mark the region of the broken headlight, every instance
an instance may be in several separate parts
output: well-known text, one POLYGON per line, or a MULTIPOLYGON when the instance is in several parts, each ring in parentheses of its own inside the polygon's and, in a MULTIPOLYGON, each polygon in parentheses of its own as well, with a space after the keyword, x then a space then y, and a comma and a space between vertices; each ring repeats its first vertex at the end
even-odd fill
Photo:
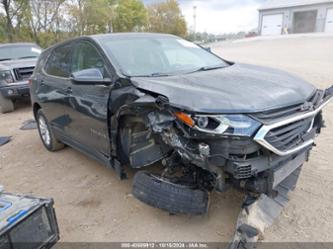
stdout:
POLYGON ((214 134, 236 136, 251 136, 258 130, 261 125, 259 122, 245 115, 236 114, 216 115, 190 115, 182 113, 182 115, 176 114, 176 116, 185 123, 195 129, 202 132, 214 134))
POLYGON ((0 71, 0 82, 3 81, 6 83, 13 83, 14 81, 13 77, 11 73, 12 72, 8 70, 6 71, 0 71))

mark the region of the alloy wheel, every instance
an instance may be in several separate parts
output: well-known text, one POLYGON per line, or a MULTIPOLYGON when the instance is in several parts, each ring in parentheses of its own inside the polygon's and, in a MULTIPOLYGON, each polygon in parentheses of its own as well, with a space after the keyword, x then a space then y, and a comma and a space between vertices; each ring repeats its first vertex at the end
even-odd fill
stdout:
POLYGON ((51 138, 49 129, 46 121, 44 117, 42 116, 40 116, 38 120, 38 123, 41 136, 44 143, 49 146, 51 142, 51 138))

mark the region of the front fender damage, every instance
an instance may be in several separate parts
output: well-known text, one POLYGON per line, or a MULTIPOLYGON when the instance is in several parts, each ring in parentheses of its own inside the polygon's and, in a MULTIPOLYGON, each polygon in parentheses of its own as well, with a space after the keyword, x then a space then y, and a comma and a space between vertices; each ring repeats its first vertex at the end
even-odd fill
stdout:
MULTIPOLYGON (((155 134, 159 134, 165 144, 169 145, 175 153, 179 156, 181 160, 178 160, 178 164, 189 168, 193 165, 200 168, 205 171, 207 171, 207 174, 212 174, 214 179, 212 188, 221 192, 225 191, 228 187, 225 182, 225 175, 222 168, 216 166, 212 164, 207 160, 209 155, 209 151, 207 151, 206 145, 201 143, 196 143, 192 141, 186 137, 186 133, 183 133, 182 127, 179 125, 174 114, 169 111, 165 112, 156 111, 149 113, 148 118, 152 130, 155 134)), ((166 160, 166 162, 170 162, 172 164, 176 164, 170 160, 166 160)), ((176 157, 172 154, 173 159, 176 157)))
MULTIPOLYGON (((273 223, 280 215, 283 209, 288 204, 288 193, 295 189, 296 184, 302 167, 300 166, 293 170, 289 176, 280 181, 275 188, 274 195, 247 193, 238 218, 234 236, 227 249, 249 249, 256 248, 256 243, 260 240, 264 240, 264 231, 273 224, 273 223)), ((152 111, 148 115, 149 124, 153 133, 159 134, 164 142, 174 149, 176 153, 180 156, 179 164, 188 165, 194 165, 214 174, 217 177, 214 188, 216 190, 224 190, 226 186, 224 173, 221 169, 209 164, 204 155, 200 151, 195 143, 190 144, 188 139, 181 132, 181 127, 177 128, 177 121, 170 111, 152 111)), ((298 165, 299 162, 294 163, 298 165)))
POLYGON ((122 106, 116 116, 113 123, 113 127, 117 127, 115 140, 117 141, 117 155, 121 157, 121 161, 128 164, 133 168, 140 168, 151 165, 167 156, 171 148, 160 140, 162 139, 152 131, 148 118, 149 113, 153 110, 157 108, 157 100, 151 96, 147 95, 143 95, 131 103, 122 106))
MULTIPOLYGON (((182 189, 182 185, 189 189, 203 191, 199 193, 206 193, 212 190, 224 191, 234 182, 230 182, 230 175, 224 171, 224 166, 211 163, 209 149, 214 147, 206 146, 201 138, 197 140, 185 130, 183 125, 176 117, 175 112, 180 110, 169 105, 167 99, 162 96, 152 96, 148 94, 142 94, 128 103, 122 105, 115 117, 113 124, 117 123, 117 141, 122 140, 128 145, 125 154, 128 158, 129 165, 133 168, 142 168, 150 165, 158 161, 162 162, 163 174, 151 176, 149 181, 145 178, 145 184, 152 183, 161 185, 161 189, 177 188, 182 189), (126 132, 122 131, 122 127, 126 127, 126 132)), ((256 242, 263 237, 264 230, 271 225, 279 216, 283 208, 288 202, 288 192, 294 189, 301 169, 299 161, 295 161, 293 166, 297 166, 296 170, 286 178, 281 178, 269 195, 263 191, 248 192, 238 219, 235 234, 229 249, 244 248, 253 248, 256 242)), ((164 202, 164 198, 153 201, 154 205, 148 197, 153 188, 148 188, 146 192, 142 190, 138 192, 142 200, 150 205, 159 207, 156 203, 164 202)), ((173 207, 178 207, 170 198, 166 206, 162 205, 164 209, 172 213, 173 207)), ((194 214, 189 210, 181 208, 181 213, 194 214)), ((197 213, 206 212, 208 208, 203 208, 197 213)), ((117 144, 119 148, 125 144, 117 144)), ((251 147, 255 152, 256 146, 251 147)), ((303 152, 302 157, 308 153, 303 152)), ((154 196, 160 196, 156 192, 154 196)), ((240 181, 242 186, 244 181, 240 181)))

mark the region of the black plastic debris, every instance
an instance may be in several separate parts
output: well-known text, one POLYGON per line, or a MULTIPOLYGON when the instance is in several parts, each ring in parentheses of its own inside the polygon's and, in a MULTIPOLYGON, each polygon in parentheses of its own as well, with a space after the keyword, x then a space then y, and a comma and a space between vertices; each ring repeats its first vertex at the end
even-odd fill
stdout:
POLYGON ((243 224, 239 226, 237 230, 241 233, 244 233, 248 236, 246 237, 252 238, 259 235, 259 233, 257 229, 247 224, 243 224))
POLYGON ((2 137, 0 135, 0 146, 4 145, 10 142, 11 141, 11 137, 6 136, 2 137))
POLYGON ((24 121, 22 127, 19 129, 24 130, 28 130, 37 129, 37 124, 35 120, 31 119, 29 120, 24 121))
POLYGON ((264 194, 256 197, 249 195, 245 198, 242 208, 237 221, 236 230, 234 237, 231 243, 229 244, 228 249, 251 249, 255 248, 258 241, 263 239, 264 231, 273 224, 273 223, 280 215, 283 209, 288 203, 289 200, 288 195, 289 192, 294 190, 300 174, 302 167, 299 167, 285 179, 274 189, 277 193, 275 197, 270 197, 264 194))

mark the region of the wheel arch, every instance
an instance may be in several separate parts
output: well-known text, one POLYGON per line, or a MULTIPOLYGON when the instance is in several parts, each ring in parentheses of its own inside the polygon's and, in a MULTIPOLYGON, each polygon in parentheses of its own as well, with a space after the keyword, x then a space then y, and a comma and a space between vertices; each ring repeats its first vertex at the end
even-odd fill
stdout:
POLYGON ((151 130, 151 125, 148 119, 148 114, 160 108, 156 102, 156 98, 146 93, 141 94, 141 96, 132 97, 130 101, 123 102, 123 104, 118 109, 115 115, 110 118, 110 130, 112 145, 112 151, 117 158, 123 163, 129 163, 130 166, 134 168, 139 168, 147 166, 163 158, 169 151, 165 144, 161 143, 151 130), (144 150, 135 149, 130 146, 134 137, 136 142, 135 143, 136 147, 145 148, 144 150), (126 134, 128 128, 130 132, 126 134), (124 144, 128 146, 128 147, 124 148, 124 144), (130 150, 129 147, 133 149, 130 150))
POLYGON ((35 119, 36 119, 36 115, 39 109, 40 110, 42 107, 37 103, 33 103, 33 114, 35 119))

